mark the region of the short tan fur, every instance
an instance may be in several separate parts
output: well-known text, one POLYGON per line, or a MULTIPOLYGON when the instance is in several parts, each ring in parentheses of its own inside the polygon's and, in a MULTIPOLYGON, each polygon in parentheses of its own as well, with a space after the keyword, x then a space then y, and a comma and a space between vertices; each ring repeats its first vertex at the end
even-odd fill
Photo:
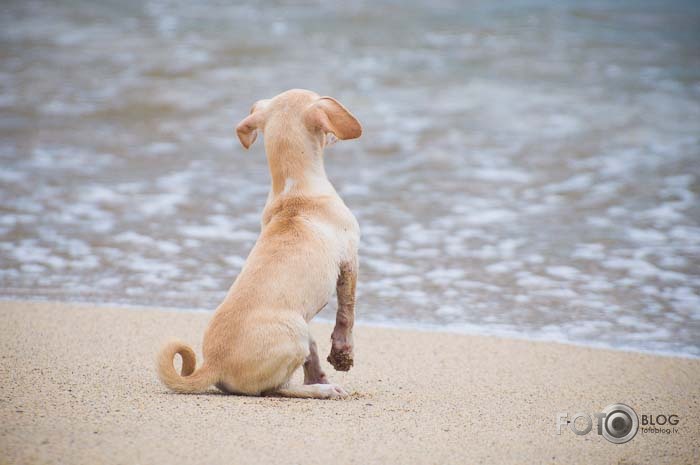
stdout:
POLYGON ((292 397, 336 398, 348 395, 340 386, 329 384, 320 365, 315 343, 310 337, 308 322, 326 305, 335 289, 338 299, 338 308, 329 361, 337 370, 348 371, 353 363, 353 330, 359 229, 356 219, 338 195, 326 176, 323 160, 323 150, 334 137, 341 140, 357 138, 363 133, 360 123, 342 104, 330 97, 322 97, 311 91, 294 89, 254 104, 249 115, 235 128, 240 141, 246 149, 254 143, 259 132, 263 134, 272 183, 262 217, 261 233, 238 277, 217 309, 204 335, 203 348, 204 362, 197 369, 194 351, 185 343, 178 341, 169 342, 161 351, 157 359, 157 371, 162 382, 173 391, 185 393, 201 392, 213 385, 226 392, 250 395, 276 395, 292 397), (290 384, 291 375, 302 365, 304 370, 304 385, 290 384), (173 363, 175 354, 180 354, 183 361, 181 372, 177 373, 173 363))

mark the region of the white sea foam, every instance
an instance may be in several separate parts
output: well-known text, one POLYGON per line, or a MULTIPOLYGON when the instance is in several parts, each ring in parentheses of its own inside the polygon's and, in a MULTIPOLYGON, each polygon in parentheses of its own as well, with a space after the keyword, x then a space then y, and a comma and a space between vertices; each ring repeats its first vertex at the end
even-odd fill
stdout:
POLYGON ((374 20, 377 5, 357 5, 353 23, 323 17, 324 9, 299 17, 294 7, 258 8, 190 2, 172 8, 155 1, 125 19, 121 6, 102 4, 86 23, 67 2, 40 9, 9 1, 0 20, 0 43, 8 55, 0 63, 0 124, 7 135, 0 142, 0 283, 4 295, 117 300, 132 303, 214 308, 241 267, 257 236, 270 180, 262 143, 243 153, 236 141, 234 128, 255 100, 301 84, 338 98, 362 120, 363 138, 339 143, 325 153, 326 172, 362 226, 358 313, 362 318, 454 329, 700 355, 700 226, 698 208, 700 92, 688 74, 687 58, 697 49, 683 4, 665 12, 636 1, 628 7, 659 40, 650 41, 631 24, 618 23, 619 35, 591 48, 591 30, 615 8, 605 2, 565 20, 528 3, 508 5, 519 18, 548 18, 544 28, 515 28, 493 9, 475 5, 470 21, 455 3, 436 10, 413 2, 393 16, 397 25, 424 17, 422 34, 374 20), (325 66, 307 74, 298 63, 311 57, 325 66), (352 36, 373 38, 373 46, 337 39, 352 36), (454 20, 450 30, 439 29, 446 13, 454 20), (571 27, 583 17, 591 28, 571 27))

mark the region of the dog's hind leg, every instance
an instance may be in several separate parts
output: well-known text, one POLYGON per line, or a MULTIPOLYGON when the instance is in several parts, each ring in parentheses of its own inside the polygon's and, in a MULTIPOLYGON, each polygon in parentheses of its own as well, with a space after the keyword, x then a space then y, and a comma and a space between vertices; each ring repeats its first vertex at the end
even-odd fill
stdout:
POLYGON ((316 343, 313 339, 309 339, 309 353, 303 365, 304 373, 304 385, 319 384, 328 384, 327 378, 320 365, 320 360, 318 355, 318 351, 316 343))
POLYGON ((275 396, 295 398, 337 399, 347 397, 348 393, 340 386, 332 384, 306 384, 302 385, 292 384, 267 393, 264 395, 271 396, 275 396))

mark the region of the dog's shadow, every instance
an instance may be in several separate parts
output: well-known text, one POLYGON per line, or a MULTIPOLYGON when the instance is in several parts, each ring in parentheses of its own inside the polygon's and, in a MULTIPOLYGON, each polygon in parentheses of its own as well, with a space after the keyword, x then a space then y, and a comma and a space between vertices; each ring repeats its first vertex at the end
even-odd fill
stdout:
POLYGON ((231 397, 242 398, 248 400, 258 400, 262 402, 266 401, 289 402, 294 402, 296 403, 308 401, 319 401, 324 402, 329 401, 350 401, 371 398, 370 395, 355 391, 351 393, 345 398, 332 399, 300 398, 294 398, 286 397, 272 393, 263 395, 251 395, 235 393, 224 392, 220 390, 210 389, 206 391, 195 393, 179 393, 166 390, 160 391, 160 394, 171 396, 179 396, 198 397, 202 396, 209 397, 231 397))

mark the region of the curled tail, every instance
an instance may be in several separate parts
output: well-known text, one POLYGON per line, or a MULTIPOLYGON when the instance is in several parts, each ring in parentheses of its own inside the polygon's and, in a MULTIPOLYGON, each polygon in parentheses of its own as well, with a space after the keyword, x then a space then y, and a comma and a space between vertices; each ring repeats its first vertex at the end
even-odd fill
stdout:
POLYGON ((194 352, 191 347, 180 341, 171 341, 160 352, 157 359, 157 369, 160 380, 171 390, 180 393, 191 393, 202 392, 217 381, 216 376, 205 364, 195 371, 196 361, 196 357, 194 352), (175 354, 179 354, 182 358, 182 365, 181 374, 176 373, 173 363, 175 354))

